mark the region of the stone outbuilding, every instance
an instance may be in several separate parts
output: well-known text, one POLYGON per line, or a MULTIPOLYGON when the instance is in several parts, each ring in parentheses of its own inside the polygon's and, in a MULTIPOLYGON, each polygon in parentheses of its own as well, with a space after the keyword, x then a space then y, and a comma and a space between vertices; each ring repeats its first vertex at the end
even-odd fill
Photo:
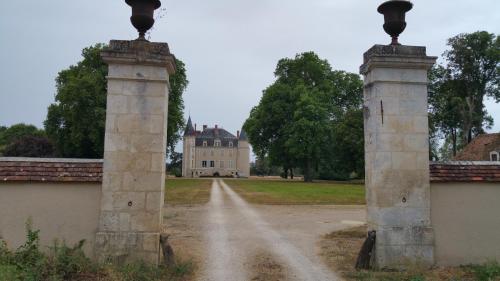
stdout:
POLYGON ((500 161, 500 133, 494 133, 490 134, 483 134, 479 135, 472 140, 462 151, 458 153, 454 160, 461 161, 492 161, 496 162, 500 161))

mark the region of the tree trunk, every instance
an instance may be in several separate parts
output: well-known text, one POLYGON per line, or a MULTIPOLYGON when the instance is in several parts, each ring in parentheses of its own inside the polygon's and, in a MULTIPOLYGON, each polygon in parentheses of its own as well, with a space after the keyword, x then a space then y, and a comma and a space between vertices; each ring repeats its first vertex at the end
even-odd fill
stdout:
POLYGON ((293 181, 294 176, 293 172, 293 168, 290 168, 290 176, 293 181))
POLYGON ((307 182, 312 182, 312 169, 311 160, 308 159, 307 161, 306 159, 306 163, 304 171, 304 181, 307 182))
POLYGON ((457 153, 457 135, 456 130, 452 130, 452 145, 453 153, 453 157, 455 157, 457 153))

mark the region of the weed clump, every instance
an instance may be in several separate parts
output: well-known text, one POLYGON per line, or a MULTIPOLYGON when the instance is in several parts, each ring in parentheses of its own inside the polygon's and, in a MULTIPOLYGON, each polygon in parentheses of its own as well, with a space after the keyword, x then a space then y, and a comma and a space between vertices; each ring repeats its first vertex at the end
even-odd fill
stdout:
POLYGON ((0 238, 0 281, 88 281, 92 280, 107 281, 178 281, 185 280, 194 272, 194 264, 190 261, 177 260, 175 266, 167 267, 148 264, 141 262, 123 265, 104 264, 100 265, 93 262, 85 256, 83 249, 85 243, 85 239, 71 247, 57 241, 45 252, 40 249, 40 230, 33 230, 31 222, 26 223, 26 242, 14 251, 9 250, 7 243, 0 238))

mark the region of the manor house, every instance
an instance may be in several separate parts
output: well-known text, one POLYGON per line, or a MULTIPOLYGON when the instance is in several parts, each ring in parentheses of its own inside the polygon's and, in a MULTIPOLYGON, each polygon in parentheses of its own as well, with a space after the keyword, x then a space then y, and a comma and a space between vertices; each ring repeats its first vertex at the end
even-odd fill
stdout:
POLYGON ((199 132, 193 125, 190 116, 185 131, 183 141, 183 152, 182 173, 183 177, 191 178, 195 177, 214 176, 248 177, 250 173, 250 152, 249 145, 244 129, 235 136, 217 125, 213 128, 208 128, 208 125, 203 125, 203 129, 199 132))

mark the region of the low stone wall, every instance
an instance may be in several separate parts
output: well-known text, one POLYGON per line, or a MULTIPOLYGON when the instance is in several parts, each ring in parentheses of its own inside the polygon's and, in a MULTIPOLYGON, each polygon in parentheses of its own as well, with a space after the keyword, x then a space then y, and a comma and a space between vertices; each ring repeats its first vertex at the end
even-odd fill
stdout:
POLYGON ((81 183, 73 182, 69 183, 43 182, 6 182, 0 182, 0 237, 7 242, 9 248, 14 249, 25 243, 25 225, 28 219, 32 220, 34 229, 40 229, 41 244, 46 251, 54 243, 54 239, 64 240, 68 246, 72 246, 83 239, 87 240, 84 246, 85 254, 92 258, 95 236, 97 231, 100 206, 101 188, 101 183, 81 183))
POLYGON ((98 227, 101 198, 102 166, 102 160, 72 159, 13 158, 0 158, 0 238, 8 243, 9 248, 14 249, 25 243, 26 221, 32 219, 33 229, 40 229, 40 236, 43 249, 48 250, 48 246, 52 246, 55 239, 65 241, 68 246, 72 246, 82 240, 86 240, 84 250, 87 256, 93 257, 95 236, 98 227))
POLYGON ((437 265, 448 266, 483 263, 495 259, 500 262, 500 182, 490 182, 435 182, 431 184, 431 219, 435 237, 435 260, 437 265))

